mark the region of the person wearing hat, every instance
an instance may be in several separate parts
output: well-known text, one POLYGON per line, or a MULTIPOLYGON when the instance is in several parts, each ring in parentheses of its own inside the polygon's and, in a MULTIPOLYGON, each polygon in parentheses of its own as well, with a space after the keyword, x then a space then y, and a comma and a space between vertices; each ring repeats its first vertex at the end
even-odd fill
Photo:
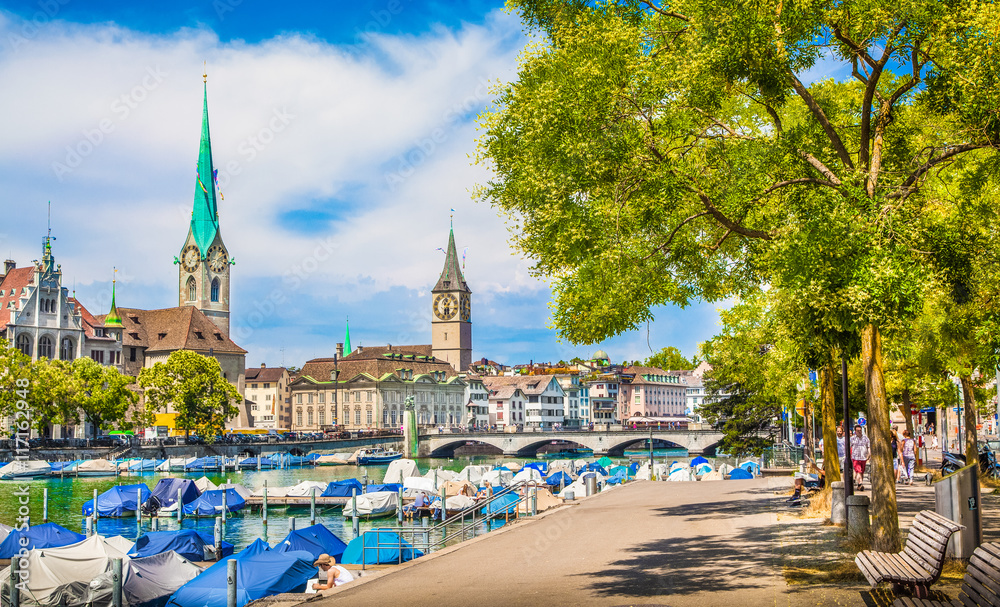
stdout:
POLYGON ((326 573, 326 583, 319 582, 312 585, 312 589, 319 591, 328 589, 345 584, 354 580, 353 575, 344 568, 336 564, 335 559, 327 554, 321 554, 314 563, 322 572, 326 573))

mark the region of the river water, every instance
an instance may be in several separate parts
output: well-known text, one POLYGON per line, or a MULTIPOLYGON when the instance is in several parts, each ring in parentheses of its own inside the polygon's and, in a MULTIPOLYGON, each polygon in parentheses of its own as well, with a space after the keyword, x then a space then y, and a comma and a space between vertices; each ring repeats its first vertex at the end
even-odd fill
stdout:
MULTIPOLYGON (((366 474, 369 483, 380 483, 388 466, 362 466, 344 465, 294 468, 256 471, 142 473, 103 478, 51 478, 27 481, 0 481, 0 523, 15 526, 19 504, 14 494, 21 487, 29 487, 29 506, 32 526, 43 522, 43 489, 48 489, 48 520, 76 532, 84 533, 85 518, 81 513, 82 505, 92 498, 95 488, 99 494, 116 485, 144 483, 152 490, 161 478, 176 477, 196 479, 204 475, 217 485, 226 482, 240 483, 252 491, 262 487, 265 479, 270 488, 290 486, 306 480, 326 482, 351 478, 362 480, 366 474)), ((286 536, 290 529, 292 517, 296 517, 296 528, 308 527, 310 514, 309 507, 291 508, 268 506, 268 526, 262 524, 260 512, 252 513, 248 509, 226 520, 224 540, 234 544, 238 551, 258 538, 274 543, 286 536)), ((96 523, 96 533, 107 536, 120 535, 132 541, 152 528, 150 519, 120 518, 101 518, 96 523)), ((470 464, 497 464, 506 461, 526 461, 521 459, 492 456, 475 456, 450 459, 416 459, 421 473, 437 467, 457 471, 470 464)), ((346 542, 352 538, 352 521, 343 517, 339 508, 324 509, 317 506, 317 520, 346 542)), ((179 524, 176 519, 159 517, 159 530, 194 529, 213 536, 215 519, 187 517, 179 524)), ((395 525, 395 518, 361 521, 361 531, 395 525)), ((653 457, 683 460, 688 454, 682 450, 656 450, 653 457)), ((629 461, 624 458, 612 458, 616 463, 629 461)))

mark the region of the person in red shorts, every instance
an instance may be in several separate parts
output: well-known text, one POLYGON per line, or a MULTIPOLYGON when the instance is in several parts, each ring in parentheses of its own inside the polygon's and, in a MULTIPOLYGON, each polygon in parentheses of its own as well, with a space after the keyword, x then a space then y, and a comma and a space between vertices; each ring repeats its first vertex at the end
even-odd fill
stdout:
POLYGON ((859 425, 855 425, 855 433, 850 442, 851 451, 851 455, 853 462, 855 484, 858 491, 864 491, 863 480, 867 462, 870 457, 870 442, 867 436, 862 433, 862 427, 859 425))

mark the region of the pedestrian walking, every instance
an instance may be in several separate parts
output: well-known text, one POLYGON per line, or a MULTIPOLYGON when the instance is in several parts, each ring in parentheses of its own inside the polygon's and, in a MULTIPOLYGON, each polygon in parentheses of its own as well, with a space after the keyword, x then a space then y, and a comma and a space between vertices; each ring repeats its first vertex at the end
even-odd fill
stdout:
POLYGON ((903 431, 903 439, 900 450, 900 459, 902 471, 906 476, 906 483, 912 486, 916 451, 916 447, 914 439, 912 438, 908 429, 903 431))
POLYGON ((870 456, 870 441, 868 437, 863 434, 861 425, 855 425, 855 435, 851 439, 851 455, 853 462, 853 470, 855 483, 858 491, 864 491, 863 480, 867 462, 870 456))

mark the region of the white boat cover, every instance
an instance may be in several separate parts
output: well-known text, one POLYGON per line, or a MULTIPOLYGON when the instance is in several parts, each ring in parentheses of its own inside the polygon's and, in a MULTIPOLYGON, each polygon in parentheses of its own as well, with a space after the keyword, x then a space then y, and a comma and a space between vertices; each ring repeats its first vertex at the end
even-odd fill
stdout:
POLYGON ((635 480, 651 480, 651 465, 647 462, 641 465, 634 476, 635 480))
POLYGON ((718 471, 724 476, 728 475, 734 468, 729 464, 723 463, 718 466, 718 471))
POLYGON ((491 470, 483 474, 481 482, 481 485, 484 486, 488 484, 492 486, 509 486, 512 482, 513 474, 510 470, 504 469, 498 469, 496 470, 491 470))
POLYGON ((169 458, 155 468, 155 471, 166 472, 178 470, 183 470, 186 465, 198 458, 169 458))
POLYGON ((105 459, 96 459, 83 462, 76 466, 74 473, 78 473, 82 476, 86 474, 105 474, 112 476, 116 474, 116 468, 114 464, 105 459))
POLYGON ((511 471, 512 473, 516 473, 521 470, 522 466, 519 462, 505 462, 501 465, 511 471))
POLYGON ((434 481, 436 472, 436 479, 439 486, 448 481, 453 480, 457 477, 456 473, 454 471, 446 470, 442 468, 431 468, 423 477, 434 481))
MULTIPOLYGON (((396 511, 398 497, 396 492, 386 491, 368 493, 356 496, 357 516, 367 516, 372 515, 376 516, 389 514, 396 511)), ((343 508, 343 513, 345 517, 353 517, 355 513, 352 507, 352 502, 353 498, 347 500, 347 502, 343 508)))
POLYGON ((105 537, 104 540, 105 544, 122 552, 127 554, 134 546, 136 543, 120 535, 105 537))
POLYGON ((589 464, 588 460, 584 459, 578 459, 573 462, 573 466, 574 465, 576 470, 578 470, 588 465, 589 464))
POLYGON ((512 481, 514 484, 522 481, 529 482, 533 481, 538 482, 542 482, 543 478, 541 473, 536 468, 522 468, 517 474, 513 476, 512 481))
POLYGON ((550 476, 559 472, 563 472, 570 476, 573 480, 577 477, 576 472, 576 467, 570 462, 563 460, 555 461, 549 464, 548 469, 548 475, 550 476))
MULTIPOLYGON (((293 487, 276 487, 268 486, 268 497, 286 497, 289 491, 293 489, 293 487)), ((260 488, 255 490, 250 494, 254 497, 263 497, 263 487, 260 488)), ((323 491, 319 491, 316 495, 320 495, 323 491)))
POLYGON ((411 459, 396 459, 389 464, 382 483, 395 483, 399 484, 403 483, 405 479, 415 477, 421 476, 419 470, 415 461, 411 459))
POLYGON ((682 469, 686 469, 690 467, 689 465, 679 462, 675 462, 671 464, 669 469, 671 473, 675 470, 682 469))
MULTIPOLYGON (((289 488, 288 489, 285 495, 288 497, 310 497, 312 489, 315 489, 315 493, 317 497, 320 497, 329 484, 328 482, 308 481, 303 481, 289 488)), ((269 497, 270 495, 270 488, 269 490, 269 497)))
MULTIPOLYGON (((28 568, 30 575, 26 583, 28 592, 21 591, 23 597, 25 593, 40 605, 58 605, 57 597, 53 596, 60 587, 76 582, 86 584, 111 568, 111 558, 122 558, 127 560, 126 554, 100 536, 95 535, 78 543, 58 548, 34 549, 29 551, 28 560, 28 568)), ((9 585, 10 567, 3 569, 2 578, 9 585)))
POLYGON ((46 475, 51 471, 51 467, 47 462, 35 460, 15 460, 3 466, 0 470, 0 479, 24 478, 28 478, 46 475))
POLYGON ((343 465, 348 464, 346 460, 335 454, 329 454, 325 455, 322 455, 313 462, 317 465, 343 465))
POLYGON ((447 511, 456 512, 472 507, 476 504, 476 500, 470 497, 463 495, 447 496, 447 511))
POLYGON ((0 523, 0 544, 4 541, 9 533, 13 530, 13 527, 0 523))
POLYGON ((679 482, 692 481, 696 480, 692 472, 688 469, 676 469, 672 472, 671 472, 667 478, 668 481, 679 482))
POLYGON ((199 493, 203 493, 207 491, 212 490, 218 489, 218 486, 206 477, 204 475, 195 481, 195 485, 199 491, 199 493))
POLYGON ((403 487, 407 490, 415 490, 430 493, 436 493, 433 480, 422 477, 410 477, 403 480, 403 487))
POLYGON ((713 468, 711 464, 705 463, 699 463, 694 469, 695 474, 699 476, 707 474, 713 472, 713 468))
POLYGON ((576 499, 586 496, 586 486, 582 480, 578 480, 565 487, 562 491, 557 494, 559 498, 564 499, 567 492, 573 492, 576 499))
POLYGON ((491 466, 481 465, 468 465, 458 473, 457 472, 455 479, 458 480, 467 481, 477 485, 481 483, 482 475, 491 469, 491 466))
MULTIPOLYGON (((202 572, 201 568, 188 561, 172 550, 148 557, 127 559, 123 563, 123 582, 122 589, 124 604, 132 606, 157 604, 161 603, 179 588, 202 572)), ((57 594, 62 594, 70 605, 91 605, 95 607, 112 607, 113 583, 112 572, 108 571, 98 576, 85 588, 80 588, 80 584, 74 584, 70 587, 63 586, 57 594)))
MULTIPOLYGON (((251 497, 251 492, 244 486, 240 484, 228 483, 225 483, 218 485, 217 489, 233 489, 238 494, 245 500, 251 497)), ((326 485, 324 483, 324 490, 326 485)))

